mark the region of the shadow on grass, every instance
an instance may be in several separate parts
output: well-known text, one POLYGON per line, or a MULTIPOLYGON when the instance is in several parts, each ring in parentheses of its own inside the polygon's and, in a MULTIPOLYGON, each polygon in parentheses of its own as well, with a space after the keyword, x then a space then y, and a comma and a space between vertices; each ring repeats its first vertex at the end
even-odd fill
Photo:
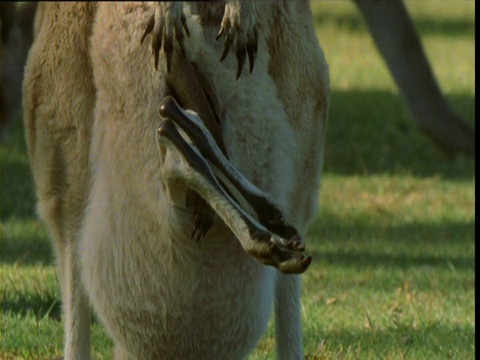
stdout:
POLYGON ((433 225, 418 223, 399 226, 392 226, 358 225, 354 223, 350 225, 336 223, 327 216, 321 217, 311 227, 307 236, 309 240, 308 247, 309 253, 316 259, 336 266, 362 269, 378 267, 404 269, 418 268, 431 269, 448 268, 452 271, 475 271, 474 245, 475 241, 475 222, 463 223, 446 223, 439 225, 433 225))
POLYGON ((11 217, 22 218, 36 218, 35 208, 36 199, 32 176, 29 165, 23 128, 23 123, 19 117, 12 125, 7 140, 1 143, 0 156, 0 218, 3 222, 11 217))
POLYGON ((2 298, 1 302, 0 302, 3 314, 14 314, 18 316, 25 317, 32 314, 37 318, 48 318, 60 321, 62 314, 61 300, 54 294, 35 294, 29 293, 27 294, 18 294, 15 299, 6 299, 2 298))
MULTIPOLYGON (((1 312, 3 314, 13 315, 23 317, 28 317, 33 315, 36 319, 42 319, 47 318, 58 321, 62 321, 62 304, 60 294, 46 293, 41 294, 39 293, 25 293, 23 294, 16 294, 14 299, 2 298, 0 302, 1 312)), ((92 316, 91 318, 92 324, 96 324, 100 322, 92 311, 92 316)))
MULTIPOLYGON (((325 153, 324 171, 345 175, 364 174, 362 175, 380 174, 407 173, 419 177, 438 175, 450 179, 472 179, 474 175, 474 159, 463 156, 458 156, 453 159, 447 158, 436 148, 431 140, 421 132, 416 122, 411 116, 400 96, 386 91, 360 91, 333 91, 331 95, 331 104, 327 129, 327 137, 325 153)), ((475 115, 475 97, 470 95, 453 95, 448 97, 453 108, 471 122, 475 115)))
POLYGON ((316 356, 333 352, 340 352, 336 354, 327 354, 340 357, 344 351, 353 354, 365 354, 364 351, 368 351, 371 356, 375 354, 378 358, 395 358, 391 355, 402 356, 398 358, 409 358, 409 351, 415 351, 416 355, 423 354, 436 355, 440 358, 449 358, 453 356, 474 355, 474 341, 475 335, 473 326, 460 326, 437 321, 427 325, 415 328, 407 325, 392 326, 392 328, 383 330, 356 330, 344 329, 319 335, 318 343, 324 338, 324 345, 317 354, 307 354, 307 359, 316 359, 316 356))
POLYGON ((405 269, 417 268, 428 269, 449 268, 453 271, 470 270, 475 271, 475 261, 472 257, 466 256, 445 255, 441 256, 437 255, 414 255, 410 254, 374 253, 367 250, 357 250, 315 251, 309 252, 314 259, 319 259, 323 262, 334 265, 337 267, 342 267, 365 269, 375 267, 405 269))
POLYGON ((28 164, 20 161, 10 160, 2 160, 0 179, 1 186, 0 189, 0 209, 1 219, 5 220, 11 217, 24 218, 34 218, 37 216, 35 211, 36 199, 31 172, 28 164))
MULTIPOLYGON (((459 19, 437 18, 418 15, 413 19, 414 25, 418 33, 422 36, 430 35, 452 37, 465 37, 474 38, 475 34, 475 29, 474 22, 469 19, 459 19)), ((356 7, 356 13, 349 13, 335 14, 331 12, 327 13, 318 12, 314 14, 314 23, 317 28, 328 24, 333 24, 337 27, 347 31, 369 34, 365 21, 356 7)))
POLYGON ((55 261, 53 250, 53 245, 46 236, 29 235, 28 237, 23 237, 19 238, 6 234, 2 234, 0 264, 6 264, 31 265, 53 265, 55 261))

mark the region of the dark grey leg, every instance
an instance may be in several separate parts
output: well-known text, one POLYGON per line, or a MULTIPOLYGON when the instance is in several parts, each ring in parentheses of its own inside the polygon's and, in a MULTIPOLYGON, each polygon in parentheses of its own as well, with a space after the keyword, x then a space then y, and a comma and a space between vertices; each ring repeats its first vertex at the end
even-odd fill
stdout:
MULTIPOLYGON (((211 168, 200 152, 187 142, 182 137, 171 120, 167 119, 162 122, 159 131, 159 141, 171 151, 178 151, 181 157, 176 169, 177 175, 183 177, 186 183, 196 190, 218 214, 239 240, 246 251, 264 264, 274 266, 284 273, 302 273, 307 269, 311 261, 311 257, 306 257, 303 253, 303 247, 300 249, 288 239, 283 238, 271 233, 261 224, 255 220, 238 205, 236 201, 232 199, 219 182, 211 168)), ((177 107, 176 102, 167 106, 177 107)), ((249 183, 249 187, 255 187, 249 183)))

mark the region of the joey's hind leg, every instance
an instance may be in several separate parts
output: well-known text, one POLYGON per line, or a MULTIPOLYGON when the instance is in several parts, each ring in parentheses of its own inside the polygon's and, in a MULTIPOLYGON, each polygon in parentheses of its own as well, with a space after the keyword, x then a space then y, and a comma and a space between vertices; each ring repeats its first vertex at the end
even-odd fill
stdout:
MULTIPOLYGON (((276 267, 284 273, 300 273, 306 270, 312 259, 303 254, 304 249, 289 239, 282 238, 281 234, 270 233, 265 226, 257 221, 254 215, 237 203, 238 200, 230 195, 231 190, 241 198, 240 194, 252 191, 258 194, 262 192, 243 177, 236 185, 246 189, 235 189, 235 183, 227 191, 223 184, 230 178, 241 175, 237 172, 228 176, 222 176, 221 173, 232 171, 233 165, 227 166, 217 163, 218 178, 205 158, 203 153, 220 152, 215 146, 213 139, 202 125, 201 120, 195 115, 191 115, 182 111, 173 99, 167 97, 161 107, 161 115, 169 120, 163 121, 159 129, 159 141, 162 146, 166 147, 168 155, 164 163, 162 171, 165 179, 170 180, 174 179, 183 181, 186 185, 199 193, 232 231, 241 244, 245 251, 264 264, 276 267), (194 123, 199 126, 200 132, 194 136, 188 134, 195 145, 188 144, 179 133, 171 119, 176 122, 182 123, 182 128, 187 129, 194 123)), ((242 201, 248 207, 247 202, 242 201)))
POLYGON ((259 222, 270 231, 288 240, 294 251, 303 251, 304 249, 301 239, 294 227, 286 223, 284 215, 263 192, 250 183, 230 162, 219 147, 216 140, 204 125, 203 120, 193 112, 183 112, 172 98, 167 97, 163 101, 160 109, 162 116, 170 118, 188 135, 191 140, 200 151, 202 156, 213 165, 217 175, 230 191, 240 191, 238 200, 243 200, 251 206, 259 222))

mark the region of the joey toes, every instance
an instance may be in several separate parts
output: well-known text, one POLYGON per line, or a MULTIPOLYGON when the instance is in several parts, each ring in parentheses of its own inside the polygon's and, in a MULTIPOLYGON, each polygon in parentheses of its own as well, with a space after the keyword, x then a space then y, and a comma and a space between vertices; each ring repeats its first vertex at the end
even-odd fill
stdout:
POLYGON ((206 235, 214 223, 215 213, 213 210, 202 197, 195 192, 191 190, 187 196, 188 200, 192 205, 194 213, 194 217, 191 235, 191 238, 198 242, 202 240, 206 235))
POLYGON ((304 272, 310 265, 312 258, 304 254, 305 248, 299 235, 295 235, 291 239, 287 240, 260 229, 251 232, 251 238, 257 243, 246 251, 263 264, 275 267, 285 274, 299 274, 304 272))
POLYGON ((254 12, 254 3, 251 1, 233 2, 226 2, 225 9, 219 32, 216 38, 218 40, 225 36, 224 45, 224 49, 220 58, 220 62, 225 59, 234 44, 237 61, 236 81, 239 78, 243 70, 247 55, 249 60, 249 72, 252 73, 258 48, 258 34, 256 28, 256 24, 254 12))
POLYGON ((167 70, 170 74, 172 63, 172 58, 175 46, 177 44, 183 56, 186 54, 184 46, 185 33, 188 37, 190 34, 185 15, 184 15, 181 2, 176 2, 171 1, 167 2, 157 2, 154 12, 149 19, 141 38, 141 43, 143 43, 147 36, 151 35, 152 40, 151 44, 155 67, 158 71, 158 67, 161 50, 165 59, 167 70))

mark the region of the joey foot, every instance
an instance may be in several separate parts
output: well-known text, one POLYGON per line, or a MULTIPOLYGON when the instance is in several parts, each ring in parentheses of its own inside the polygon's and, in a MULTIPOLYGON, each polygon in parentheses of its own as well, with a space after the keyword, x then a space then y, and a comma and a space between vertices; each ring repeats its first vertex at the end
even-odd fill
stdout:
POLYGON ((181 2, 167 1, 165 2, 157 2, 154 13, 151 16, 142 36, 141 43, 143 43, 147 35, 152 34, 152 50, 154 57, 155 69, 158 69, 158 64, 160 51, 162 48, 166 58, 167 72, 171 72, 172 57, 174 49, 174 37, 177 42, 184 56, 185 56, 185 51, 183 42, 184 38, 184 31, 189 36, 189 30, 187 25, 186 18, 183 12, 183 6, 181 2))
POLYGON ((216 38, 218 40, 225 35, 224 46, 224 50, 221 56, 220 61, 225 59, 236 39, 236 55, 238 64, 237 66, 236 81, 240 77, 246 60, 247 54, 249 59, 249 72, 252 73, 258 49, 258 34, 256 28, 256 22, 254 12, 254 0, 242 0, 238 1, 226 1, 224 15, 222 20, 220 30, 216 38))
MULTIPOLYGON (((278 232, 273 232, 262 223, 257 216, 242 207, 229 190, 233 185, 239 194, 253 194, 258 201, 267 200, 266 195, 242 176, 228 160, 224 159, 215 164, 215 172, 209 161, 212 153, 218 156, 221 152, 212 140, 211 135, 203 125, 200 118, 194 113, 182 110, 172 97, 166 97, 163 101, 160 108, 160 114, 165 120, 161 124, 158 132, 160 144, 166 147, 177 160, 169 162, 172 167, 169 172, 182 179, 188 186, 196 191, 225 223, 233 233, 247 253, 253 256, 263 264, 277 267, 282 273, 303 273, 311 263, 311 257, 305 255, 301 238, 293 227, 285 223, 283 216, 279 217, 281 221, 278 232), (177 130, 177 126, 181 127, 188 135, 192 143, 188 143, 177 130), (226 186, 224 182, 233 178, 237 180, 226 186), (215 173, 219 171, 223 174, 220 182, 215 173), (291 236, 283 237, 282 232, 291 236)), ((269 202, 267 208, 276 206, 269 202)), ((282 214, 277 208, 276 213, 282 214)), ((245 195, 244 200, 249 197, 245 195)))

